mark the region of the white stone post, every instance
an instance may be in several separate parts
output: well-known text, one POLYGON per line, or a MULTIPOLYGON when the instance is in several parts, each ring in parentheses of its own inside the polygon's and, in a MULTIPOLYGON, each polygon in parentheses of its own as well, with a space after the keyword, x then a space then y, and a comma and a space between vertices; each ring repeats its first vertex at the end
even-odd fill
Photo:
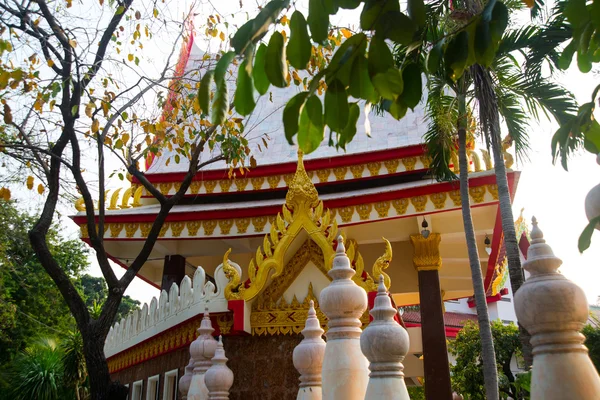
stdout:
POLYGON ((185 369, 185 374, 180 378, 178 387, 181 395, 181 400, 186 400, 187 396, 191 383, 195 361, 191 356, 189 362, 185 369))
POLYGON ((229 400, 229 390, 233 384, 234 378, 233 372, 226 365, 227 359, 224 350, 221 336, 219 336, 219 340, 216 348, 215 355, 212 359, 212 366, 205 372, 205 382, 209 392, 208 400, 229 400))
POLYGON ((373 319, 363 332, 360 338, 361 350, 370 362, 369 368, 371 371, 365 399, 370 400, 410 400, 404 379, 403 366, 402 362, 409 350, 409 337, 407 331, 394 320, 397 310, 393 307, 385 287, 383 275, 380 275, 379 280, 378 292, 374 302, 374 306, 370 312, 373 319))
POLYGON ((324 331, 321 327, 314 306, 314 302, 311 300, 305 327, 302 332, 304 338, 298 346, 293 350, 293 362, 295 367, 300 373, 300 383, 297 400, 322 400, 321 373, 326 344, 322 337, 324 331))
POLYGON ((515 307, 518 320, 531 335, 531 343, 533 347, 533 359, 531 393, 531 400, 571 400, 600 399, 600 378, 588 355, 588 350, 583 344, 585 338, 580 332, 588 318, 588 305, 586 297, 582 289, 557 271, 562 261, 554 255, 552 249, 545 241, 535 218, 533 218, 532 241, 528 251, 528 257, 523 266, 531 275, 515 295, 515 307))
POLYGON ((346 255, 342 237, 338 236, 336 253, 334 257, 332 268, 327 272, 333 281, 320 294, 319 304, 321 309, 328 318, 328 330, 326 334, 327 340, 322 370, 322 391, 324 400, 364 400, 368 381, 368 362, 362 353, 360 347, 361 323, 360 318, 366 309, 368 302, 366 292, 351 280, 355 272, 350 265, 350 261, 346 255))
POLYGON ((200 326, 198 330, 199 336, 194 340, 190 346, 190 356, 195 360, 192 378, 190 384, 189 390, 187 394, 187 400, 207 400, 209 393, 205 383, 205 374, 212 364, 212 358, 214 357, 217 346, 217 342, 212 336, 213 330, 208 309, 206 309, 200 326))

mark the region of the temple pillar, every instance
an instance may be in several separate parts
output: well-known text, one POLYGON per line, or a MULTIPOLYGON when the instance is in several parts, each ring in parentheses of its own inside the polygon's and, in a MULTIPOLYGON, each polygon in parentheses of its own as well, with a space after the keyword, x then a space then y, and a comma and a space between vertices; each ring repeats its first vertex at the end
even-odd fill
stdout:
POLYGON ((338 236, 336 252, 331 268, 327 273, 333 280, 320 294, 319 304, 321 309, 328 319, 328 328, 324 359, 322 369, 322 386, 323 400, 364 400, 369 377, 368 361, 361 351, 360 344, 361 328, 362 324, 360 318, 367 308, 368 302, 366 291, 351 280, 356 271, 351 268, 350 261, 346 255, 342 237, 338 236))
POLYGON ((439 279, 439 270, 443 264, 439 251, 440 235, 436 233, 431 233, 426 237, 420 234, 410 236, 414 251, 413 264, 418 273, 423 354, 425 387, 426 398, 433 400, 452 400, 452 394, 445 329, 443 314, 443 303, 439 279))
POLYGON ((585 338, 580 332, 588 320, 588 302, 583 290, 557 271, 562 262, 545 241, 534 217, 527 260, 522 267, 531 274, 514 296, 515 309, 518 320, 531 335, 531 344, 533 348, 533 361, 531 383, 531 400, 555 400, 564 399, 579 400, 600 398, 600 378, 588 354, 588 349, 583 345, 585 338))
POLYGON ((179 286, 185 275, 186 260, 184 256, 178 255, 165 255, 162 281, 161 286, 161 290, 169 291, 174 282, 179 286))

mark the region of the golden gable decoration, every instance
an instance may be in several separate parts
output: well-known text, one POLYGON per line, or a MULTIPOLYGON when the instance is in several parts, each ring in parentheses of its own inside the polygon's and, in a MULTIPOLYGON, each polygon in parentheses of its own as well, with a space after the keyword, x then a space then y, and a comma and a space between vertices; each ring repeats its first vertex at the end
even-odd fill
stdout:
MULTIPOLYGON (((227 268, 229 283, 225 292, 227 299, 242 299, 246 301, 252 300, 264 290, 268 280, 275 282, 280 282, 279 277, 287 273, 284 257, 295 238, 304 230, 315 247, 320 249, 322 270, 325 274, 331 267, 331 261, 334 254, 334 244, 338 229, 337 223, 330 210, 324 210, 323 203, 318 197, 318 193, 312 181, 305 170, 303 162, 303 154, 299 150, 297 169, 295 174, 289 185, 285 203, 282 207, 282 212, 277 214, 275 221, 271 224, 270 233, 264 236, 263 245, 257 249, 255 257, 251 260, 248 269, 249 280, 242 283, 233 268, 227 268)), ((363 278, 364 264, 354 245, 350 259, 354 261, 357 269, 355 280, 368 291, 372 289, 372 280, 366 273, 367 279, 363 278)), ((224 269, 227 262, 228 252, 224 260, 224 269)), ((281 285, 287 281, 276 285, 281 285)))

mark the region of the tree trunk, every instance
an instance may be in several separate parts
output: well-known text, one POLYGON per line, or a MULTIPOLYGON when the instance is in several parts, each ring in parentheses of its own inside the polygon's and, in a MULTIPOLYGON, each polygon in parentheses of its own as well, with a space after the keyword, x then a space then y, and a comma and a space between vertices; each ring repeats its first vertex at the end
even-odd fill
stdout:
MULTIPOLYGON (((467 123, 466 102, 464 93, 458 93, 458 106, 459 118, 458 125, 460 180, 460 189, 463 220, 474 292, 482 349, 482 359, 486 399, 495 400, 499 399, 497 368, 495 354, 483 280, 470 206, 468 175, 468 164, 466 150, 466 129, 467 123)), ((459 85, 464 84, 460 81, 459 85)))
MULTIPOLYGON (((498 188, 499 204, 501 216, 503 233, 512 292, 513 292, 513 297, 524 282, 524 277, 520 257, 520 252, 514 224, 515 221, 512 210, 512 203, 506 173, 506 169, 502 152, 502 146, 500 134, 499 119, 496 119, 492 127, 491 141, 495 167, 495 174, 498 188)), ((530 341, 531 336, 519 323, 519 336, 526 369, 530 368, 533 362, 532 347, 530 341)))
POLYGON ((93 321, 88 328, 85 333, 81 332, 84 344, 84 351, 88 373, 90 386, 91 400, 126 400, 128 393, 128 388, 118 382, 112 382, 103 350, 105 339, 96 333, 101 329, 94 329, 93 321))

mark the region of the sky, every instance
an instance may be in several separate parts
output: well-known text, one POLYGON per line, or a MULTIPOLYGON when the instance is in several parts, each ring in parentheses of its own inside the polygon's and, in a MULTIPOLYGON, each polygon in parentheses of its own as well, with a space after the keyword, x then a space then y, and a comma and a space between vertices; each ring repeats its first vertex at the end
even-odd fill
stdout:
MULTIPOLYGON (((564 171, 560 165, 553 166, 550 148, 550 139, 557 128, 556 124, 545 119, 539 123, 532 124, 530 130, 530 139, 531 149, 528 160, 518 160, 513 168, 522 171, 514 203, 513 210, 516 219, 523 208, 526 220, 530 221, 532 216, 536 217, 547 241, 552 247, 556 255, 563 260, 562 273, 582 287, 590 303, 595 304, 600 292, 600 232, 596 232, 592 239, 592 246, 583 254, 578 253, 577 240, 587 221, 584 210, 584 198, 591 188, 600 183, 600 165, 596 164, 595 156, 584 151, 569 162, 569 172, 564 171)), ((256 2, 231 0, 216 2, 203 0, 196 4, 198 16, 196 26, 201 26, 207 15, 214 13, 214 5, 220 14, 234 19, 239 24, 256 14, 256 2)), ((560 81, 573 92, 580 103, 588 102, 593 88, 597 84, 594 73, 582 74, 573 68, 560 76, 560 81)), ((125 293, 142 302, 150 302, 152 296, 158 296, 158 290, 136 278, 125 293)), ((347 26, 357 20, 356 13, 345 12, 336 16, 332 24, 339 26, 347 26)), ((78 228, 66 218, 68 236, 78 236, 78 228)), ((145 49, 156 58, 165 53, 163 48, 145 49)), ((183 13, 192 2, 188 0, 176 3, 183 13)), ((94 275, 101 276, 100 270, 93 262, 89 272, 94 275)), ((219 43, 210 42, 208 50, 215 50, 219 43)), ((120 276, 125 271, 116 265, 115 272, 120 276)), ((308 1, 298 1, 297 4, 301 7, 308 1)), ((229 35, 235 31, 232 27, 229 35)), ((199 45, 206 46, 206 42, 199 45)))

